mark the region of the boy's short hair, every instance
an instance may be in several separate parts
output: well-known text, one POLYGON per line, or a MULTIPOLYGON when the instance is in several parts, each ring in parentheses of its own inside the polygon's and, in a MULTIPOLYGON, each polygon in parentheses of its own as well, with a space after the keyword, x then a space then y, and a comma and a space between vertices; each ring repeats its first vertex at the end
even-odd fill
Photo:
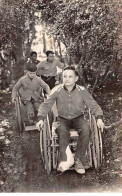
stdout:
POLYGON ((32 72, 36 72, 37 70, 37 69, 36 65, 29 63, 27 63, 25 67, 26 70, 32 72))
POLYGON ((34 54, 37 56, 37 52, 33 51, 30 53, 31 58, 34 54))
POLYGON ((79 76, 78 72, 74 66, 68 66, 64 68, 63 71, 68 70, 73 70, 75 74, 75 75, 79 77, 79 76))
POLYGON ((49 50, 47 51, 46 52, 46 56, 49 56, 49 54, 54 54, 54 52, 49 50))

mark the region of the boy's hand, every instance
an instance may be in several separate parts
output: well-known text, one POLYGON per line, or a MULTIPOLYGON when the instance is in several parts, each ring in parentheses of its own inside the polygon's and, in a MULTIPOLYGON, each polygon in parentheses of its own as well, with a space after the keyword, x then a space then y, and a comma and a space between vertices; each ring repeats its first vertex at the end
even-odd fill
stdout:
POLYGON ((36 126, 39 131, 40 131, 43 125, 43 120, 40 120, 40 121, 36 123, 36 126))
POLYGON ((102 120, 100 119, 98 119, 97 122, 98 129, 99 127, 101 130, 101 132, 103 132, 104 124, 102 120))
POLYGON ((52 90, 48 89, 47 94, 50 95, 51 91, 52 90))
POLYGON ((47 99, 49 95, 47 94, 45 94, 45 98, 47 99))
POLYGON ((15 103, 16 99, 17 98, 12 98, 12 103, 15 103))

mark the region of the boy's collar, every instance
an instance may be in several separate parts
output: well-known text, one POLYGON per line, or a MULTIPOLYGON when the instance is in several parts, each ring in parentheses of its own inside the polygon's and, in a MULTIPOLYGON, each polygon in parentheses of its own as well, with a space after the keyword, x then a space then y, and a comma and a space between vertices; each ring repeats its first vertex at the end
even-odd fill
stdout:
POLYGON ((26 74, 26 77, 31 80, 35 79, 34 78, 30 78, 28 74, 26 74))
MULTIPOLYGON (((70 91, 74 91, 76 87, 76 84, 75 84, 72 90, 70 91)), ((68 91, 68 90, 65 85, 63 86, 66 91, 68 91)))
POLYGON ((46 63, 50 63, 48 64, 52 63, 47 59, 46 58, 46 63))

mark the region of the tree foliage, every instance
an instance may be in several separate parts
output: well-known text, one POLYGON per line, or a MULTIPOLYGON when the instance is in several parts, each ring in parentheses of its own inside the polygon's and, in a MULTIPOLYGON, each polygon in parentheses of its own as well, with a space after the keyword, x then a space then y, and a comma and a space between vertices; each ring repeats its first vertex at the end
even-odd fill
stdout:
POLYGON ((0 9, 1 28, 0 37, 0 46, 1 50, 7 49, 8 53, 13 55, 15 60, 20 58, 20 56, 23 56, 23 52, 27 57, 30 50, 31 44, 35 34, 34 23, 35 25, 35 12, 40 12, 41 14, 40 26, 43 20, 44 21, 48 30, 49 36, 53 36, 55 40, 57 40, 61 47, 60 43, 63 43, 66 49, 66 53, 68 57, 69 64, 73 64, 77 65, 78 70, 83 79, 83 80, 86 85, 90 84, 94 92, 94 88, 102 86, 109 83, 111 87, 111 81, 119 82, 122 71, 120 65, 121 55, 119 43, 120 27, 120 13, 121 7, 120 0, 17 0, 1 0, 0 9))
POLYGON ((30 51, 32 41, 35 35, 35 27, 34 29, 35 21, 35 17, 36 19, 35 13, 37 5, 34 0, 28 1, 30 0, 1 0, 0 3, 0 22, 1 20, 0 27, 1 31, 0 32, 0 68, 2 84, 5 86, 3 83, 7 80, 8 85, 14 77, 18 75, 19 78, 20 76, 21 71, 23 74, 22 66, 24 62, 23 57, 28 55, 30 51))
POLYGON ((20 47, 19 42, 23 42, 20 44, 22 45, 24 41, 28 38, 28 31, 32 29, 31 26, 32 26, 35 19, 34 13, 36 8, 36 4, 34 2, 36 1, 18 0, 19 1, 13 0, 1 0, 1 6, 0 4, 1 9, 0 14, 1 26, 0 39, 0 49, 5 48, 5 46, 8 46, 15 50, 19 49, 20 47))
POLYGON ((119 13, 120 5, 120 1, 98 0, 75 0, 77 1, 66 0, 58 1, 54 0, 50 0, 47 5, 46 1, 41 1, 40 8, 42 12, 42 19, 46 22, 49 27, 49 33, 56 39, 64 44, 72 64, 77 64, 79 70, 84 78, 85 83, 91 83, 93 88, 97 85, 100 86, 108 79, 108 75, 112 79, 116 77, 116 79, 120 78, 119 72, 120 58, 120 53, 118 53, 118 48, 119 24, 120 18, 119 13))

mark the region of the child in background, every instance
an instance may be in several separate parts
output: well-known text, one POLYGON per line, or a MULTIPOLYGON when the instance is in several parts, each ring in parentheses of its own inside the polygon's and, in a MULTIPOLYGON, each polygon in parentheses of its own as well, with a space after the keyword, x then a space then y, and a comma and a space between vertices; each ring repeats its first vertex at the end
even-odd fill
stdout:
POLYGON ((17 93, 18 91, 22 102, 24 105, 26 109, 27 117, 29 118, 25 119, 24 118, 25 123, 30 122, 28 123, 33 123, 33 120, 38 111, 38 109, 41 103, 44 101, 42 96, 41 94, 43 89, 45 90, 48 95, 50 93, 50 89, 48 85, 39 77, 36 74, 37 69, 35 65, 31 64, 28 64, 26 67, 26 75, 20 78, 18 82, 14 85, 12 92, 12 102, 15 102, 17 95, 17 93))

